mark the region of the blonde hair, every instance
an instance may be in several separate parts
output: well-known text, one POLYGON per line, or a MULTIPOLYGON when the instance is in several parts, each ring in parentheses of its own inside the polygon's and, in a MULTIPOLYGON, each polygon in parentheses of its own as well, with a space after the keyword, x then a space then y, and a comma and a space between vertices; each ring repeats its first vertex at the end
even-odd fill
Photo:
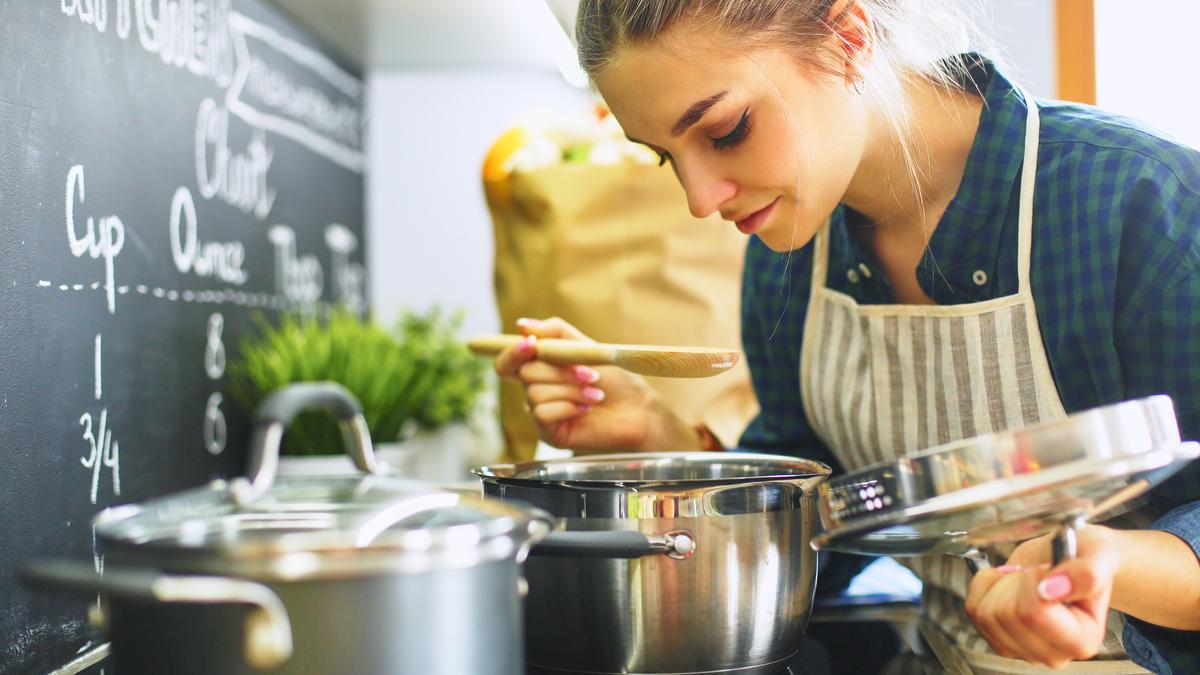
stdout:
POLYGON ((945 58, 972 49, 983 49, 991 46, 984 34, 976 28, 979 12, 968 0, 581 0, 576 21, 576 38, 580 65, 593 80, 611 64, 620 48, 652 43, 682 22, 699 22, 699 26, 731 37, 749 48, 774 46, 789 48, 798 59, 829 75, 844 75, 839 66, 846 56, 834 40, 837 26, 855 4, 865 8, 871 17, 871 53, 855 75, 862 80, 864 91, 900 132, 904 127, 908 109, 903 83, 912 78, 923 78, 947 88, 961 88, 965 66, 961 60, 945 58))

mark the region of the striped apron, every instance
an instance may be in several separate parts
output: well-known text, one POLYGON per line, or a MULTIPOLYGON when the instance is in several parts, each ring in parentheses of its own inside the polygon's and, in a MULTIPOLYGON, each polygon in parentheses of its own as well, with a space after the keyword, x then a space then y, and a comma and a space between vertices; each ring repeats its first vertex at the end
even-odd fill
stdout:
MULTIPOLYGON (((1018 291, 1013 295, 966 305, 860 305, 852 297, 826 287, 830 241, 828 225, 816 233, 811 292, 800 360, 802 397, 808 422, 848 471, 960 439, 1065 417, 1042 341, 1030 281, 1034 187, 1038 153, 1039 119, 1036 104, 1022 92, 1029 105, 1019 207, 1018 291)), ((950 672, 979 673, 1029 673, 1045 669, 994 654, 963 611, 970 574, 963 560, 950 555, 899 559, 923 579, 926 639, 950 672)), ((1065 672, 1147 673, 1127 659, 1120 639, 1123 622, 1121 614, 1110 611, 1109 632, 1096 660, 1075 663, 1065 672)))

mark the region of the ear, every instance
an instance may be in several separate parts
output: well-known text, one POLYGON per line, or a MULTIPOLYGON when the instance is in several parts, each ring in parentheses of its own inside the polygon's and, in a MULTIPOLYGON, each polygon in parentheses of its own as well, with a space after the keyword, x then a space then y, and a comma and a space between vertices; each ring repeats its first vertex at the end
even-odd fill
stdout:
POLYGON ((875 34, 873 17, 869 9, 857 0, 843 0, 833 4, 830 9, 828 23, 844 52, 845 76, 847 84, 862 76, 866 65, 873 53, 875 46, 875 34))

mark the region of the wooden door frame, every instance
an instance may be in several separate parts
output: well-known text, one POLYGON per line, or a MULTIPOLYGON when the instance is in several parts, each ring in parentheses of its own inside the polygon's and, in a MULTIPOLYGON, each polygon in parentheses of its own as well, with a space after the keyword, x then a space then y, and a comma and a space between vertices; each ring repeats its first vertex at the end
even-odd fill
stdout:
POLYGON ((1060 99, 1095 105, 1096 101, 1096 78, 1095 0, 1056 0, 1056 29, 1057 95, 1060 99))

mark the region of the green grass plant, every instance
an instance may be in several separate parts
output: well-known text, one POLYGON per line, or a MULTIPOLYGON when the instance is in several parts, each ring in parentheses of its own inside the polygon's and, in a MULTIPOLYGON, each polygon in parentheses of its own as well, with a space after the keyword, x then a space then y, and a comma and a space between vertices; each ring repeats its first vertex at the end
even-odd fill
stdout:
MULTIPOLYGON (((344 310, 336 310, 323 317, 284 316, 276 327, 259 315, 255 334, 241 341, 238 357, 230 364, 230 392, 250 414, 269 393, 292 383, 329 380, 344 385, 360 402, 375 444, 404 440, 418 429, 433 430, 468 417, 485 383, 486 362, 474 357, 457 335, 463 314, 449 316, 437 307, 424 312, 405 311, 392 331, 344 310)), ((310 455, 342 453, 341 431, 327 412, 303 412, 284 434, 283 454, 310 455)))

